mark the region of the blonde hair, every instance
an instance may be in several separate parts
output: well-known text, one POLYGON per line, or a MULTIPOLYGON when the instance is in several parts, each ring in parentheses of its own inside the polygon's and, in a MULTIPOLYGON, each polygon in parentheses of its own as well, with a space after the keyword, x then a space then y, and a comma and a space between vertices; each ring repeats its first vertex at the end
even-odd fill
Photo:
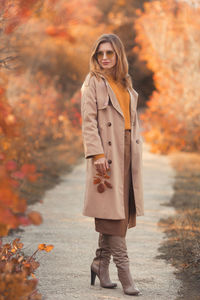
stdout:
POLYGON ((114 75, 114 80, 121 82, 121 84, 125 87, 132 87, 132 83, 130 75, 128 73, 128 63, 124 47, 122 42, 118 36, 114 34, 103 34, 96 40, 94 44, 91 52, 90 63, 90 71, 91 75, 95 75, 98 79, 100 74, 104 75, 104 71, 100 65, 99 65, 96 54, 101 43, 104 43, 109 42, 112 46, 116 54, 116 64, 114 68, 113 77, 114 75))

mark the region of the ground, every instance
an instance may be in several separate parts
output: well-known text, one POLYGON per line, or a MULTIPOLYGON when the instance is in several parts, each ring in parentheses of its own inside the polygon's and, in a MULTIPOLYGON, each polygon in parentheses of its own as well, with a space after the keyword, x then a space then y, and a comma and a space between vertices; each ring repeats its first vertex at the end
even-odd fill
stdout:
MULTIPOLYGON (((4 242, 8 242, 12 240, 16 237, 20 237, 27 255, 31 255, 40 243, 53 244, 55 248, 49 253, 39 253, 38 258, 40 265, 35 274, 39 280, 38 287, 38 291, 43 295, 43 299, 52 300, 64 300, 79 299, 83 300, 110 299, 130 299, 130 296, 124 295, 119 281, 118 280, 116 267, 112 261, 110 268, 110 275, 112 280, 118 283, 118 287, 113 290, 105 289, 100 287, 97 277, 95 287, 90 287, 90 266, 97 246, 98 234, 94 229, 94 219, 82 216, 82 212, 85 184, 86 160, 83 158, 80 164, 76 165, 71 173, 62 176, 59 184, 46 192, 43 199, 43 203, 38 202, 30 205, 30 209, 40 211, 43 217, 43 223, 39 226, 35 226, 21 227, 23 230, 4 238, 4 242)), ((137 226, 128 230, 127 237, 127 245, 130 262, 131 271, 137 285, 141 292, 140 299, 156 299, 160 300, 164 299, 168 300, 176 299, 181 284, 174 274, 175 268, 162 259, 158 259, 159 252, 158 249, 162 242, 165 236, 158 224, 159 219, 174 215, 174 208, 162 205, 169 201, 173 193, 174 172, 170 164, 167 156, 157 155, 150 153, 148 147, 144 143, 143 164, 144 188, 145 216, 137 217, 137 226)))

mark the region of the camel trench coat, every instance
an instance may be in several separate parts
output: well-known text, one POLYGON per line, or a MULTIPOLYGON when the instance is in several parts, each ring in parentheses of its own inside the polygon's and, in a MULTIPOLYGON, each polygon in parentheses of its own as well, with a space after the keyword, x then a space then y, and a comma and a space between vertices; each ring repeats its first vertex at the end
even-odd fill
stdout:
MULTIPOLYGON (((86 179, 83 214, 86 216, 107 219, 120 220, 125 219, 124 198, 124 137, 125 123, 123 114, 118 101, 113 91, 105 77, 102 74, 100 80, 89 73, 86 77, 81 89, 81 103, 82 131, 84 150, 87 161, 86 168, 86 179), (93 161, 92 156, 103 152, 108 161, 110 168, 108 181, 113 185, 112 189, 107 188, 102 194, 97 191, 97 185, 93 183, 93 178, 96 174, 96 168, 93 161)), ((131 167, 133 186, 133 192, 135 197, 136 215, 144 215, 143 202, 142 173, 142 138, 140 134, 139 124, 136 110, 137 104, 138 94, 133 88, 129 88, 130 98, 131 128, 131 167)))

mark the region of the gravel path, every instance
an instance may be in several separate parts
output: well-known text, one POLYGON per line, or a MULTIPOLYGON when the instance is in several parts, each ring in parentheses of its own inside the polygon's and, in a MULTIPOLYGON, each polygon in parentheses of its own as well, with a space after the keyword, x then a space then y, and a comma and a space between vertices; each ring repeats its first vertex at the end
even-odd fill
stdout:
MULTIPOLYGON (((44 221, 40 226, 30 226, 26 227, 24 232, 18 233, 11 237, 7 237, 2 240, 5 242, 10 242, 16 237, 20 237, 24 245, 27 254, 31 255, 39 243, 54 244, 54 249, 49 253, 39 253, 38 258, 40 266, 36 273, 36 277, 39 279, 38 290, 43 295, 45 300, 70 300, 74 299, 87 300, 93 300, 132 299, 132 297, 123 294, 120 282, 118 281, 116 268, 113 262, 111 263, 110 270, 111 279, 119 284, 115 290, 100 288, 98 278, 94 287, 90 287, 90 265, 94 255, 97 246, 98 234, 94 229, 94 223, 93 219, 82 216, 82 212, 85 177, 85 158, 83 162, 75 167, 71 173, 63 177, 61 183, 51 190, 47 191, 42 203, 37 203, 31 206, 30 209, 40 211, 43 217, 44 221)), ((132 273, 136 283, 142 294, 138 299, 145 300, 163 300, 161 299, 171 300, 176 299, 178 289, 180 284, 173 273, 174 268, 163 260, 154 258, 159 254, 158 249, 162 241, 164 236, 157 224, 160 218, 174 214, 173 208, 167 207, 161 204, 168 202, 173 193, 172 186, 174 178, 174 173, 169 164, 167 157, 149 153, 147 145, 144 145, 143 160, 144 191, 145 207, 145 216, 137 217, 137 224, 136 228, 129 229, 127 235, 127 245, 131 266, 132 273)))

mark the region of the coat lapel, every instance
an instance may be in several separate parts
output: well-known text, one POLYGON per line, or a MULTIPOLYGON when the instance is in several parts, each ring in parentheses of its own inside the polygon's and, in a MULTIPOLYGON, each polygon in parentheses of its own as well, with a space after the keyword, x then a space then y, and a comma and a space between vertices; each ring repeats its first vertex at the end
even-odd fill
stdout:
POLYGON ((118 111, 120 115, 124 118, 124 116, 119 103, 115 95, 115 94, 112 89, 110 85, 109 84, 108 82, 107 84, 107 88, 110 99, 112 103, 112 104, 117 111, 118 111))
POLYGON ((130 96, 130 108, 131 120, 133 123, 135 113, 136 111, 137 105, 137 101, 138 93, 132 88, 128 88, 128 89, 130 96))
MULTIPOLYGON (((107 89, 107 91, 113 106, 124 119, 124 116, 119 103, 115 95, 115 94, 106 78, 102 75, 100 73, 100 76, 104 79, 107 89)), ((137 102, 138 93, 132 88, 128 88, 128 91, 130 95, 130 106, 131 112, 136 110, 137 102)), ((132 112, 131 115, 132 117, 132 112)))
POLYGON ((102 75, 100 75, 104 80, 106 85, 108 94, 113 106, 124 119, 124 116, 119 103, 115 95, 115 94, 112 89, 106 78, 102 75))

